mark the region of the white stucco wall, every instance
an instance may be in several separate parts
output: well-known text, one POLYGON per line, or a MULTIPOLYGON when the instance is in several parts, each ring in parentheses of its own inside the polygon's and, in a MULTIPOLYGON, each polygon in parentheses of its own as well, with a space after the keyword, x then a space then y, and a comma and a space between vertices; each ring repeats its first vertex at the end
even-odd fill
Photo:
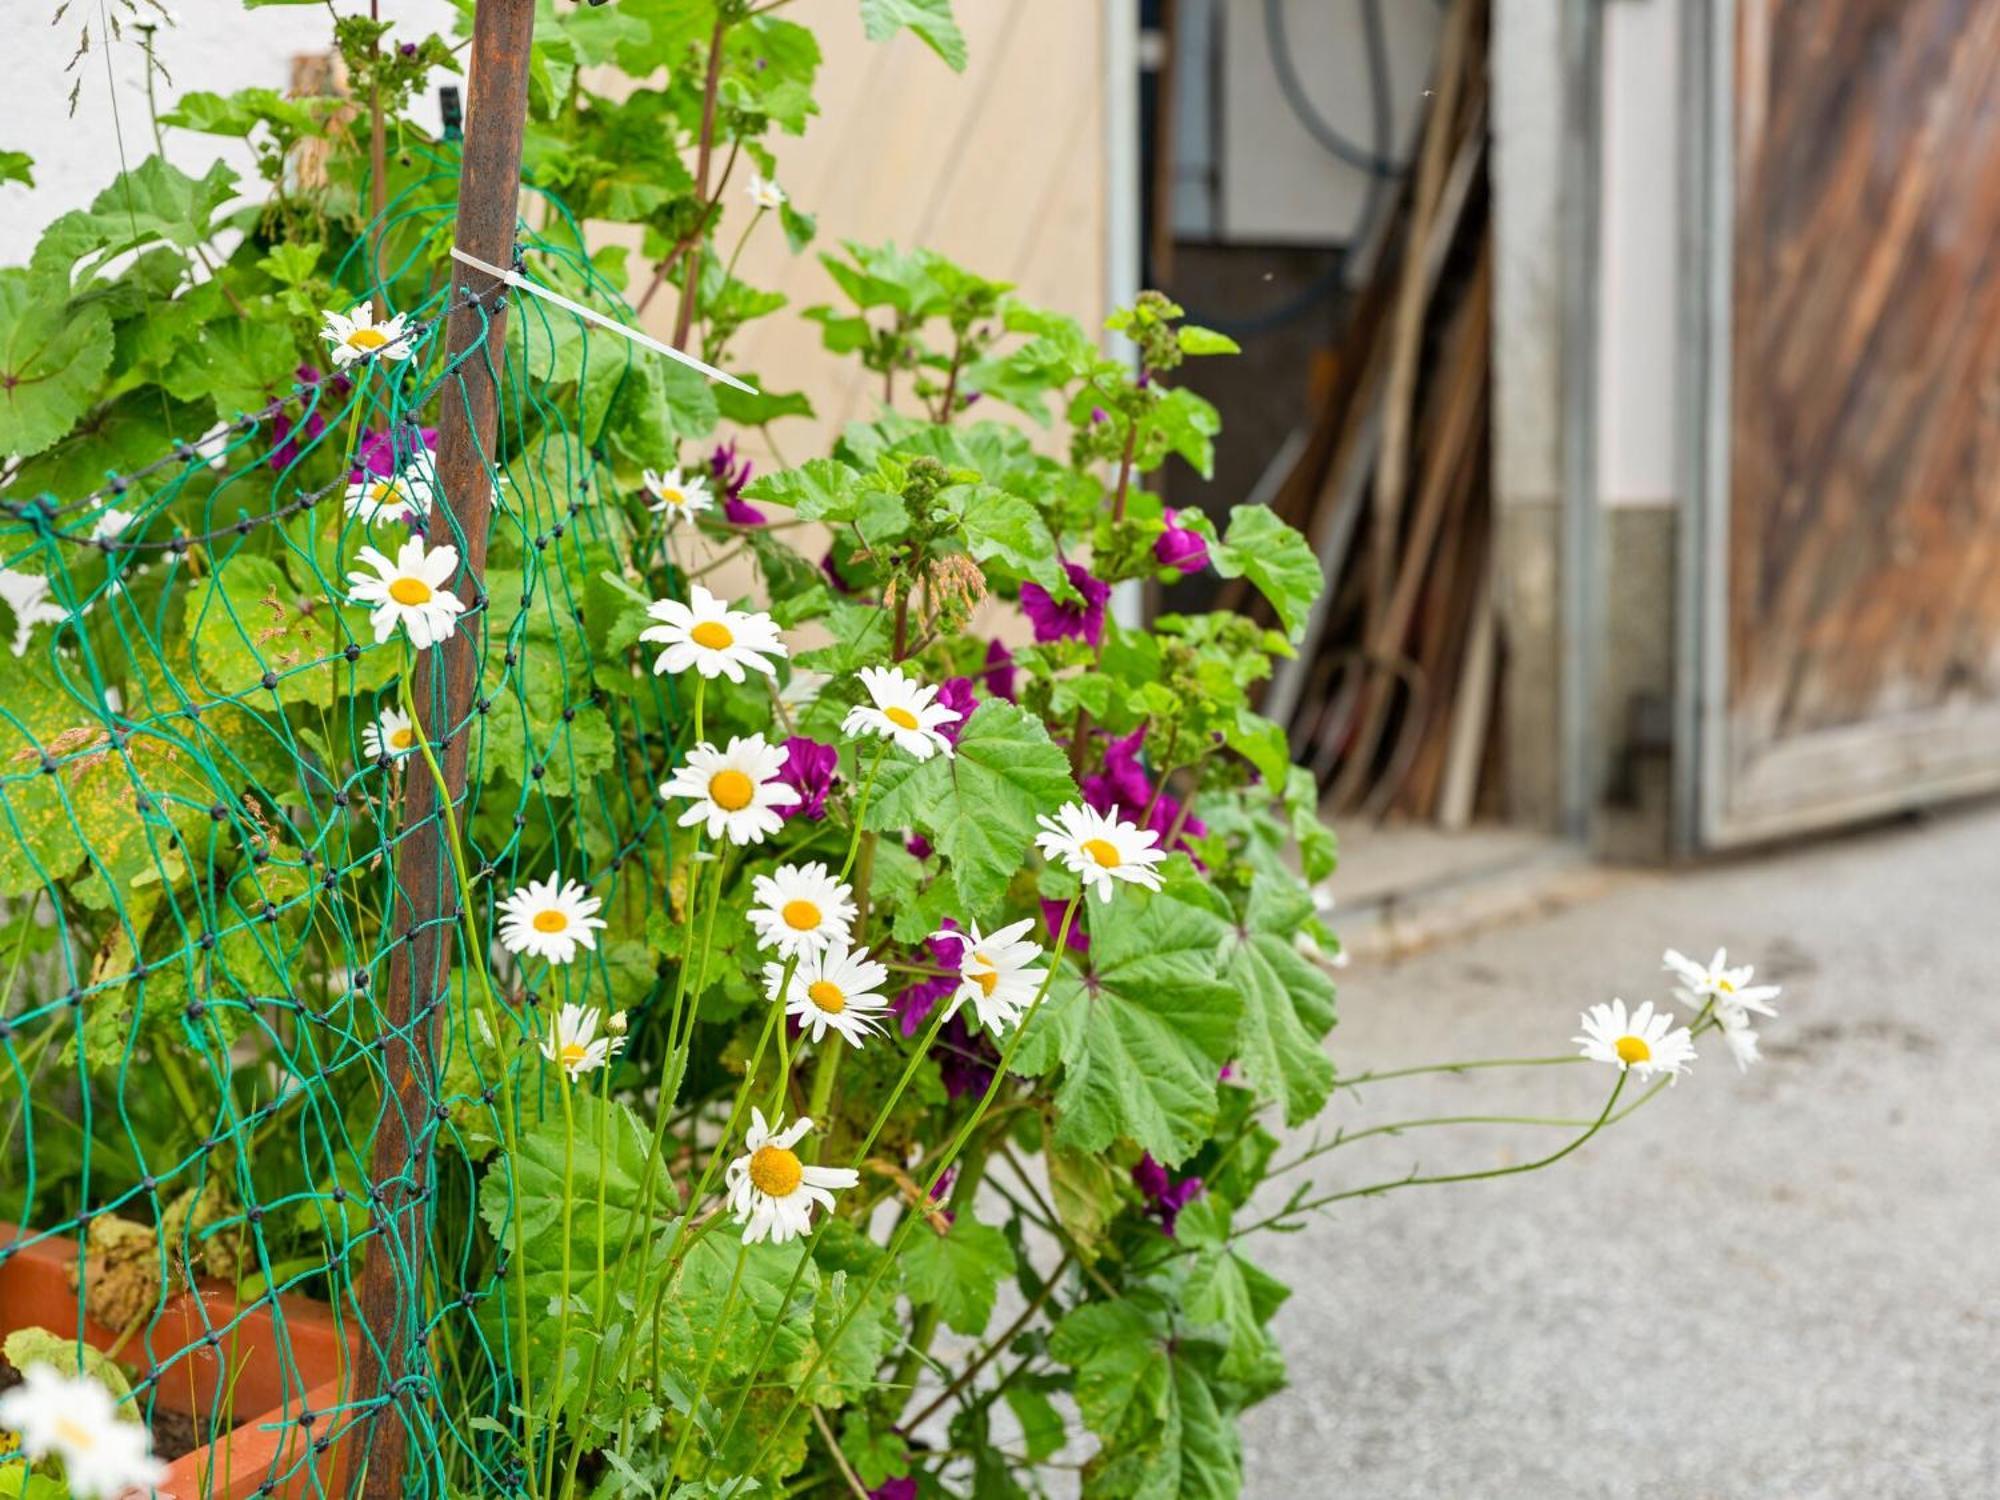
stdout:
MULTIPOLYGON (((119 171, 121 134, 126 160, 135 165, 155 151, 145 92, 145 71, 135 32, 108 49, 112 83, 107 87, 105 50, 96 34, 96 5, 75 5, 55 27, 48 24, 58 0, 0 0, 0 45, 9 59, 7 87, 0 95, 0 148, 28 151, 36 160, 34 189, 11 184, 0 189, 0 264, 17 264, 28 257, 41 230, 56 214, 87 205, 119 171), (84 84, 74 119, 68 113, 68 95, 77 74, 64 75, 85 19, 91 20, 92 51, 76 65, 84 84)), ((293 56, 331 50, 331 21, 321 6, 272 6, 246 11, 237 0, 170 0, 178 24, 159 31, 158 50, 173 82, 156 84, 163 110, 183 92, 227 92, 250 86, 288 89, 293 56)), ((180 131, 166 132, 167 156, 185 170, 200 172, 220 155, 252 177, 251 154, 242 144, 180 131)), ((382 0, 382 14, 413 40, 433 30, 448 35, 456 12, 443 0, 382 0)), ((436 128, 435 99, 427 100, 417 116, 436 128)))

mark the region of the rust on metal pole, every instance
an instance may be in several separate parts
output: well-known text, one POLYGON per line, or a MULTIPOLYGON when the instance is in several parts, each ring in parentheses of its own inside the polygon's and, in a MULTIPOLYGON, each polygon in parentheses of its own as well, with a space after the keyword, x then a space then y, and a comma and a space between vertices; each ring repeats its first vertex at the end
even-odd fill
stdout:
MULTIPOLYGON (((364 1500, 400 1500, 430 1488, 407 1480, 408 1436, 420 1392, 434 1376, 423 1355, 424 1269, 432 1192, 431 1153, 436 1131, 436 1041, 458 935, 458 895, 435 784, 421 772, 406 777, 390 936, 394 948, 381 1017, 385 1093, 370 1169, 373 1227, 357 1295, 365 1328, 356 1399, 375 1402, 366 1425, 364 1500)), ((504 367, 505 286, 487 274, 455 262, 445 347, 455 375, 442 386, 436 470, 450 516, 451 537, 434 528, 433 542, 452 541, 462 556, 455 587, 472 608, 482 597, 498 414, 497 372, 504 367)), ((513 257, 535 0, 476 0, 455 238, 456 246, 492 265, 507 266, 513 257)), ((486 611, 471 608, 454 637, 419 658, 412 685, 426 735, 439 745, 444 779, 454 806, 463 805, 471 712, 486 611)))

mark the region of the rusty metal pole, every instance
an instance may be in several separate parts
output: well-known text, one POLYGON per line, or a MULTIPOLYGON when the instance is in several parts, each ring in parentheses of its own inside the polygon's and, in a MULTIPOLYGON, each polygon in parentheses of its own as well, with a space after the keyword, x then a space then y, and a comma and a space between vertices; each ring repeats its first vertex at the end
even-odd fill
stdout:
MULTIPOLYGON (((382 1049, 387 1088, 371 1164, 374 1237, 368 1246, 357 1298, 365 1330, 356 1386, 358 1400, 380 1399, 366 1421, 364 1500, 402 1500, 419 1489, 407 1482, 408 1404, 431 1379, 423 1348, 423 1276, 432 1192, 430 1161, 436 1128, 436 1043, 460 924, 457 889, 435 786, 429 775, 407 774, 390 937, 394 945, 389 986, 382 1003, 382 1049)), ((481 597, 493 489, 489 465, 497 437, 497 372, 504 367, 505 286, 491 276, 455 262, 445 347, 456 372, 442 387, 436 468, 463 563, 454 586, 472 607, 481 597)), ((513 257, 535 0, 476 0, 455 245, 491 265, 507 266, 513 257)), ((461 629, 442 647, 419 658, 412 685, 426 735, 440 746, 442 774, 454 806, 462 804, 466 781, 470 712, 478 676, 477 643, 487 620, 484 611, 465 614, 461 629)))

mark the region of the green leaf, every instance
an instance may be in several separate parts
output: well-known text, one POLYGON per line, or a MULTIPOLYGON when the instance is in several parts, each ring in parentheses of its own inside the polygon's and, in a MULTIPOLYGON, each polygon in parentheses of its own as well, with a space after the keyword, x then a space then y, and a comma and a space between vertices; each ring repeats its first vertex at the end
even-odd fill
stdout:
POLYGON ((130 1394, 130 1383, 118 1364, 95 1347, 72 1338, 67 1338, 41 1327, 23 1327, 10 1332, 0 1344, 0 1353, 14 1369, 23 1373, 32 1366, 46 1363, 66 1375, 80 1372, 96 1380, 117 1400, 130 1394))
POLYGON ((866 35, 870 41, 884 41, 906 27, 915 33, 955 71, 964 71, 968 58, 966 41, 952 14, 951 0, 861 0, 861 11, 866 35))
POLYGON ((93 201, 90 209, 61 215, 44 232, 31 260, 32 269, 71 284, 102 260, 138 246, 161 242, 188 250, 214 237, 216 212, 237 195, 237 173, 219 161, 198 181, 155 155, 119 178, 93 201))
POLYGON ((249 554, 236 555, 185 596, 184 626, 194 647, 196 679, 205 695, 229 699, 259 693, 266 673, 272 674, 276 701, 283 703, 329 702, 344 685, 329 662, 339 648, 332 625, 337 616, 323 601, 302 596, 272 559, 249 554))
POLYGON ((901 1255, 906 1291, 914 1303, 936 1305, 946 1325, 956 1332, 969 1335, 982 1333, 992 1312, 999 1285, 1014 1272, 1015 1260, 1012 1248, 1000 1230, 976 1220, 969 1212, 961 1212, 947 1234, 919 1233, 901 1255))
POLYGON ((30 187, 34 187, 33 169, 33 159, 27 152, 0 150, 0 184, 11 182, 20 182, 30 187))
POLYGON ((1177 857, 1167 868, 1178 877, 1158 894, 1122 885, 1108 906, 1091 897, 1087 910, 1091 945, 1084 974, 1064 966, 1016 1055, 1017 1071, 1043 1074, 1059 1061, 1063 1072, 1056 1091, 1057 1143, 1080 1152, 1102 1151, 1121 1137, 1132 1140, 1168 1167, 1182 1163, 1204 1144, 1217 1115, 1217 1079, 1235 1044, 1243 1000, 1217 973, 1217 957, 1228 923, 1184 859, 1177 857))
POLYGON ((1239 708, 1234 719, 1224 725, 1225 739, 1229 746, 1251 763, 1267 784, 1273 787, 1285 786, 1292 768, 1288 740, 1283 727, 1245 708, 1239 708))
POLYGON ((835 459, 813 459, 798 467, 757 477, 744 491, 745 499, 791 507, 801 520, 849 521, 858 513, 861 477, 855 469, 835 459))
POLYGON ((195 339, 181 346, 161 377, 169 393, 183 400, 211 399, 219 419, 226 421, 261 407, 294 385, 299 354, 290 333, 282 323, 233 318, 207 328, 195 339))
POLYGON ((1076 1371, 1074 1398, 1088 1428, 1108 1441, 1131 1429, 1146 1429, 1161 1420, 1172 1398, 1171 1378, 1156 1321, 1138 1297, 1109 1302, 1087 1303, 1064 1316, 1049 1336, 1049 1354, 1076 1371))
POLYGON ((1274 607, 1294 644, 1301 639, 1311 608, 1323 585, 1323 572, 1318 559, 1303 536, 1276 516, 1268 507, 1241 505, 1232 508, 1228 529, 1221 543, 1209 549, 1217 572, 1225 578, 1247 577, 1274 607))
POLYGON ((957 518, 970 554, 981 563, 999 563, 1016 578, 1036 581, 1048 587, 1057 584, 1061 574, 1055 543, 1040 513, 1031 502, 988 484, 951 486, 940 493, 938 501, 957 518))
POLYGON ((1176 337, 1181 354, 1192 356, 1200 356, 1241 353, 1240 347, 1235 340, 1222 333, 1195 325, 1183 325, 1177 330, 1176 337))
POLYGON ((1152 467, 1163 455, 1162 450, 1175 452, 1204 478, 1213 476, 1213 439, 1220 430, 1220 417, 1213 405, 1186 387, 1173 387, 1150 411, 1142 423, 1141 448, 1147 456, 1145 467, 1152 467))
POLYGON ((893 750, 883 761, 866 823, 876 829, 920 828, 947 859, 968 916, 990 914, 1027 857, 1037 830, 1036 817, 1078 797, 1064 752, 1052 742, 1042 721, 1003 701, 990 700, 980 705, 969 719, 954 754, 916 764, 893 750))
POLYGON ((113 348, 111 320, 104 308, 93 304, 70 309, 63 285, 34 280, 23 270, 0 271, 0 453, 26 457, 46 449, 64 435, 87 410, 110 361, 113 348))
POLYGON ((1247 1081, 1263 1095, 1280 1103, 1287 1125, 1298 1125, 1316 1115, 1330 1093, 1336 1070, 1320 1044, 1334 1022, 1334 985, 1323 971, 1295 950, 1293 937, 1315 914, 1309 889, 1261 874, 1254 877, 1243 922, 1224 941, 1225 976, 1242 1000, 1242 1017, 1235 1041, 1235 1058, 1247 1081))

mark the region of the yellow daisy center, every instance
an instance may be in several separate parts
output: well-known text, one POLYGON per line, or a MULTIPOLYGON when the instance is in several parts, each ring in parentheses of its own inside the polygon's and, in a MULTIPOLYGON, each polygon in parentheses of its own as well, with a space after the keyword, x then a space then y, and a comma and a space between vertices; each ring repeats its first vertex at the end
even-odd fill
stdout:
POLYGON ((750 804, 754 795, 754 784, 744 772, 726 768, 712 777, 708 787, 709 798, 718 806, 729 812, 741 810, 750 804))
POLYGON ((584 1062, 588 1057, 589 1049, 587 1045, 572 1041, 562 1045, 559 1051, 559 1061, 564 1068, 574 1068, 584 1062))
POLYGON ((414 730, 406 727, 393 731, 389 737, 389 744, 393 749, 406 750, 412 747, 415 743, 416 738, 414 730))
MULTIPOLYGON (((971 976, 980 987, 983 994, 989 998, 994 992, 1000 977, 997 971, 990 968, 971 976)), ((982 956, 978 961, 985 962, 991 962, 982 956)))
POLYGON ((709 620, 698 623, 689 631, 689 638, 693 643, 706 649, 718 651, 727 649, 734 644, 733 634, 726 625, 718 621, 709 620))
POLYGON ((839 987, 829 980, 821 979, 811 983, 807 990, 808 997, 819 1009, 829 1014, 840 1014, 846 1007, 846 999, 839 987))
POLYGON ((823 915, 819 907, 809 900, 796 899, 786 903, 781 912, 782 920, 793 930, 802 932, 814 930, 822 923, 823 915))
POLYGON ((1652 1057, 1652 1051, 1648 1043, 1642 1038, 1635 1035, 1626 1035, 1619 1038, 1614 1045, 1615 1052, 1620 1061, 1629 1066, 1649 1062, 1652 1057))
POLYGON ((562 911, 554 909, 546 909, 536 913, 532 919, 532 926, 538 931, 545 933, 558 933, 564 931, 569 925, 569 919, 562 911))
POLYGON ((379 329, 372 326, 354 328, 347 336, 346 343, 348 347, 366 352, 381 348, 389 342, 388 337, 379 329))
POLYGON ((1113 844, 1103 839, 1093 838, 1082 841, 1080 847, 1098 866, 1108 869, 1117 868, 1122 862, 1119 852, 1113 844))
POLYGON ((905 730, 916 730, 920 728, 920 720, 907 709, 900 706, 890 706, 883 710, 884 717, 899 728, 905 730))
POLYGON ((434 591, 430 585, 421 579, 409 576, 395 578, 388 586, 387 591, 392 600, 406 607, 417 607, 427 604, 434 596, 434 591))
POLYGON ((1736 986, 1729 978, 1719 978, 1716 983, 1717 990, 1722 993, 1734 993, 1736 986))
POLYGON ((787 1197, 797 1190, 802 1180, 802 1165, 798 1156, 790 1150, 774 1144, 765 1144, 754 1153, 749 1164, 748 1173, 752 1185, 764 1195, 775 1198, 787 1197))
POLYGON ((370 492, 371 499, 378 505, 386 505, 394 502, 401 498, 399 489, 392 481, 384 481, 376 484, 370 492))
POLYGON ((73 1450, 87 1452, 95 1449, 97 1445, 97 1435, 70 1417, 58 1415, 53 1424, 54 1434, 63 1445, 73 1450))
POLYGON ((670 488, 661 490, 659 498, 664 505, 678 507, 685 504, 686 498, 683 490, 670 488))

